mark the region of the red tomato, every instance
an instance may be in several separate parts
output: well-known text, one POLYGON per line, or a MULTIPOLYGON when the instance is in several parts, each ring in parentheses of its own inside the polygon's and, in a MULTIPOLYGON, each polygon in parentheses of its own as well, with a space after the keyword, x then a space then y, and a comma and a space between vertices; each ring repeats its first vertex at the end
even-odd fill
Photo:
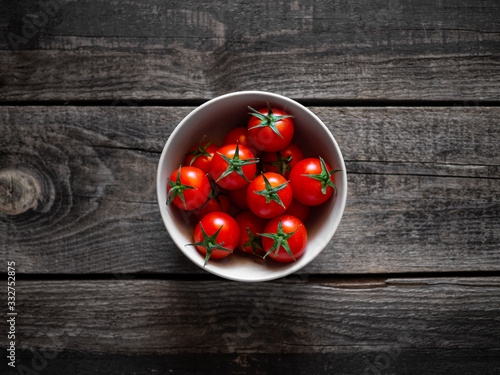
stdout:
POLYGON ((194 216, 197 221, 201 220, 203 217, 212 212, 220 211, 222 212, 229 213, 230 209, 230 205, 231 203, 230 198, 226 195, 218 195, 208 199, 202 207, 197 210, 193 211, 194 216))
POLYGON ((276 173, 268 172, 269 173, 264 173, 254 179, 247 189, 247 202, 251 211, 259 217, 270 219, 284 213, 290 205, 293 197, 292 190, 287 180, 282 176, 276 173))
POLYGON ((210 173, 211 162, 214 154, 219 148, 215 143, 211 142, 204 142, 204 136, 199 144, 194 146, 188 150, 185 160, 184 164, 188 166, 193 166, 201 169, 206 174, 210 173))
POLYGON ((248 134, 248 130, 247 127, 237 127, 227 133, 221 145, 237 144, 242 145, 250 149, 255 156, 257 157, 258 151, 255 147, 250 141, 248 134))
POLYGON ((286 147, 291 142, 294 132, 294 126, 290 115, 279 109, 273 107, 272 109, 268 103, 268 108, 263 108, 258 111, 250 107, 248 107, 251 111, 250 113, 252 116, 248 124, 248 130, 249 138, 252 143, 257 149, 270 152, 276 152, 286 147))
POLYGON ((277 152, 264 152, 261 157, 262 164, 262 168, 264 172, 274 172, 286 177, 287 179, 291 170, 298 162, 304 158, 304 155, 302 151, 298 146, 293 143, 291 143, 283 149, 277 152))
POLYGON ((240 239, 239 243, 237 247, 241 250, 248 253, 258 254, 259 252, 263 255, 262 251, 261 238, 259 234, 263 232, 268 221, 268 220, 259 217, 254 214, 250 211, 244 211, 239 214, 235 219, 239 225, 240 231, 240 239))
POLYGON ((167 206, 171 203, 180 208, 186 210, 191 210, 199 208, 207 201, 210 193, 210 183, 206 175, 200 168, 186 166, 184 167, 180 167, 171 174, 167 184, 167 206))
POLYGON ((296 217, 304 223, 308 217, 310 213, 310 206, 304 205, 300 203, 295 199, 293 199, 291 204, 289 208, 286 210, 285 214, 294 216, 296 217))
POLYGON ((229 256, 239 243, 240 237, 240 232, 238 224, 233 217, 223 212, 212 212, 203 217, 196 226, 194 232, 194 243, 187 245, 195 246, 201 253, 205 255, 205 266, 209 258, 215 259, 222 258, 229 256))
POLYGON ((331 170, 321 157, 319 158, 309 158, 299 161, 292 169, 289 177, 292 187, 295 199, 303 204, 311 206, 322 204, 332 196, 334 189, 336 190, 333 174, 339 172, 339 170, 331 170))
POLYGON ((243 187, 244 188, 233 190, 229 190, 228 193, 229 196, 234 205, 241 209, 246 210, 250 209, 249 208, 247 201, 247 186, 243 187))
POLYGON ((290 262, 299 258, 305 251, 307 243, 307 232, 305 227, 301 221, 295 217, 290 215, 281 215, 269 221, 261 235, 263 248, 266 253, 264 257, 268 256, 280 262, 290 262))
POLYGON ((256 164, 258 161, 247 147, 236 144, 231 144, 222 147, 215 153, 212 160, 211 171, 212 177, 218 185, 229 190, 238 189, 248 185, 255 175, 256 169, 256 164))

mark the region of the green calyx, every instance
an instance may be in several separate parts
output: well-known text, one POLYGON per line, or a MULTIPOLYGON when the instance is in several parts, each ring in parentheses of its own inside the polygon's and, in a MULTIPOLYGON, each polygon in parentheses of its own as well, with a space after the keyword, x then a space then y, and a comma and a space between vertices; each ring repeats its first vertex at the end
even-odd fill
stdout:
POLYGON ((240 159, 239 154, 239 145, 237 142, 235 152, 232 159, 218 152, 216 153, 220 156, 227 162, 228 166, 226 169, 216 181, 217 182, 232 173, 235 172, 247 181, 250 182, 243 172, 242 167, 245 166, 258 163, 259 159, 258 158, 244 159, 240 159))
POLYGON ((264 180, 266 188, 264 190, 260 191, 254 191, 255 194, 261 195, 265 197, 266 199, 266 203, 271 203, 269 202, 274 201, 279 204, 284 208, 286 208, 278 194, 278 192, 285 188, 287 185, 289 181, 287 181, 284 183, 274 187, 270 184, 269 180, 266 177, 264 173, 261 173, 262 176, 264 180))
POLYGON ((224 194, 219 191, 219 186, 210 178, 207 180, 210 181, 210 193, 206 202, 204 203, 207 204, 210 199, 215 199, 215 200, 219 206, 219 207, 222 212, 222 203, 220 200, 219 195, 224 194))
POLYGON ((180 179, 181 175, 181 165, 178 170, 176 181, 174 183, 169 177, 168 179, 168 183, 171 188, 168 192, 167 198, 167 205, 170 205, 175 197, 178 195, 183 203, 185 209, 187 209, 184 196, 184 190, 193 189, 195 189, 195 187, 188 185, 182 184, 180 179))
POLYGON ((267 163, 277 168, 277 173, 284 176, 285 172, 288 172, 288 174, 291 170, 290 164, 292 160, 293 159, 291 155, 284 157, 283 156, 280 152, 276 152, 277 158, 277 160, 267 163))
POLYGON ((187 244, 184 246, 202 246, 206 248, 206 254, 204 263, 204 267, 212 254, 213 250, 219 250, 231 252, 233 251, 224 247, 223 248, 224 242, 218 243, 217 244, 216 239, 223 226, 223 224, 212 236, 208 236, 205 231, 202 224, 200 222, 200 228, 203 236, 203 240, 198 242, 187 244))
POLYGON ((320 174, 305 174, 301 175, 303 176, 315 179, 321 182, 321 188, 322 194, 326 194, 327 188, 329 186, 333 188, 337 191, 337 189, 335 185, 331 180, 331 176, 335 173, 342 171, 340 170, 330 170, 329 172, 323 159, 319 157, 322 169, 320 174))
POLYGON ((261 237, 256 235, 252 233, 250 229, 247 226, 246 230, 248 234, 249 238, 249 240, 243 244, 243 248, 250 247, 251 247, 252 251, 252 254, 262 257, 255 251, 258 250, 263 250, 261 242, 261 237))
POLYGON ((276 116, 272 111, 269 103, 267 103, 268 111, 267 115, 263 114, 249 106, 248 105, 248 109, 252 111, 249 114, 258 118, 262 121, 257 125, 249 129, 249 130, 261 127, 269 127, 277 134, 282 138, 283 138, 276 126, 276 122, 286 118, 293 118, 293 116, 289 115, 276 116))
POLYGON ((294 235, 295 233, 302 225, 296 228, 293 232, 289 233, 284 233, 283 228, 282 222, 280 219, 276 233, 261 233, 260 236, 271 238, 274 241, 272 246, 266 254, 265 254, 263 258, 267 257, 271 253, 275 250, 274 256, 278 256, 277 255, 281 246, 284 248, 287 253, 291 256, 293 260, 296 260, 293 255, 288 243, 288 239, 294 235))
POLYGON ((197 146, 195 150, 192 151, 187 153, 186 155, 193 155, 193 157, 189 165, 191 166, 194 162, 195 160, 201 156, 205 156, 209 157, 213 156, 207 151, 207 148, 214 142, 208 142, 204 144, 203 144, 206 138, 206 136, 204 135, 197 146))

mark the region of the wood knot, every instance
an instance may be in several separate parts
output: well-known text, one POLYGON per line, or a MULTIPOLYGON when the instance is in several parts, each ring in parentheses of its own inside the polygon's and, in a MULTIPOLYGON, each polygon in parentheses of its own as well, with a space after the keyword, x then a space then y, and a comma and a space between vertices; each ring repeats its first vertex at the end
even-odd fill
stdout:
POLYGON ((42 188, 37 178, 28 172, 18 169, 4 169, 0 171, 0 212, 10 215, 18 215, 38 206, 38 202, 42 200, 42 188))

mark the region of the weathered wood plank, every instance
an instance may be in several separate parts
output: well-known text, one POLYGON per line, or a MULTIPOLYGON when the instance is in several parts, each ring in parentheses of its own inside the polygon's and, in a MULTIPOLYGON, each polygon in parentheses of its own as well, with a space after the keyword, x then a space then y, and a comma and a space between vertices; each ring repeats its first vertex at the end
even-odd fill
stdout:
MULTIPOLYGON (((489 374, 499 368, 500 328, 498 321, 500 310, 500 278, 482 278, 385 280, 377 287, 360 283, 355 289, 333 281, 296 278, 280 282, 245 284, 223 281, 114 280, 78 281, 19 281, 17 287, 18 331, 18 348, 23 349, 22 364, 29 367, 34 357, 47 353, 46 368, 81 365, 96 370, 109 369, 104 363, 105 357, 114 362, 123 357, 129 363, 133 358, 154 368, 191 368, 198 374, 202 368, 188 363, 188 359, 212 358, 208 364, 242 370, 256 369, 263 372, 275 366, 291 369, 300 361, 299 373, 327 373, 334 369, 341 373, 366 374, 373 365, 380 370, 415 374, 431 368, 433 373, 455 373, 464 369, 489 374), (89 364, 90 356, 98 358, 93 367, 89 364), (157 362, 160 356, 165 356, 170 360, 157 362), (270 363, 271 358, 279 358, 279 363, 270 363)), ((144 369, 133 366, 135 373, 145 373, 144 369)))
MULTIPOLYGON (((402 163, 407 163, 399 172, 421 174, 424 166, 417 163, 430 163, 429 168, 422 174, 467 176, 500 177, 497 170, 492 169, 493 175, 489 175, 485 167, 498 167, 500 163, 500 152, 497 146, 500 141, 500 132, 498 124, 500 117, 500 110, 495 107, 438 107, 434 108, 424 107, 389 107, 341 108, 317 107, 312 109, 329 128, 341 146, 344 159, 351 161, 387 162, 392 168, 396 168, 402 163), (478 167, 478 174, 471 171, 478 167)), ((359 172, 375 172, 376 165, 373 169, 355 169, 359 172)))
MULTIPOLYGON (((298 375, 322 374, 376 375, 389 373, 412 375, 430 374, 457 375, 469 374, 474 375, 497 375, 500 370, 499 350, 459 349, 448 350, 432 349, 413 350, 408 348, 398 354, 388 347, 367 351, 360 350, 360 354, 338 352, 332 353, 321 353, 265 354, 261 353, 249 354, 245 353, 223 354, 130 355, 121 354, 101 355, 89 352, 66 351, 55 353, 39 350, 30 351, 26 350, 19 352, 20 364, 27 369, 40 369, 40 373, 69 374, 81 375, 90 374, 99 375, 122 374, 138 375, 149 374, 186 374, 201 375, 212 374, 216 375, 223 374, 245 375, 249 373, 263 375, 273 373, 292 373, 298 375)), ((5 374, 19 375, 18 371, 14 370, 5 374)))
MULTIPOLYGON (((1 107, 0 170, 2 185, 0 224, 0 253, 2 258, 16 260, 21 273, 106 273, 165 272, 169 273, 202 272, 188 261, 173 244, 163 226, 157 207, 155 189, 156 166, 164 143, 175 126, 192 108, 184 107, 1 107), (25 206, 13 206, 8 195, 11 174, 20 178, 27 175, 37 183, 25 184, 29 197, 25 206), (17 216, 6 209, 17 209, 17 216)), ((347 161, 349 188, 346 212, 337 234, 319 258, 304 270, 308 273, 363 273, 453 271, 496 271, 500 269, 500 245, 499 130, 500 108, 311 108, 325 121, 337 139, 347 161)))
POLYGON ((499 100, 500 64, 500 6, 495 0, 477 1, 422 1, 409 3, 397 0, 389 1, 271 1, 168 1, 150 0, 127 2, 113 0, 69 2, 54 0, 51 8, 25 0, 3 6, 0 18, 0 100, 52 100, 179 99, 210 98, 231 91, 251 89, 269 90, 296 98, 424 100, 499 100))

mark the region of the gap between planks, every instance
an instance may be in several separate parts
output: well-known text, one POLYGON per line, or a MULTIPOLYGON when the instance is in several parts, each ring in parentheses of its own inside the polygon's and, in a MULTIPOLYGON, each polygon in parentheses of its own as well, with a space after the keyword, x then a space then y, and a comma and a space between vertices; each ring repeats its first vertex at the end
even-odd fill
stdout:
MULTIPOLYGON (((373 99, 331 99, 297 98, 290 98, 307 107, 500 107, 500 100, 409 100, 373 99)), ((10 100, 4 101, 0 101, 0 106, 80 106, 85 107, 89 106, 116 107, 136 107, 157 106, 161 107, 194 106, 199 106, 214 98, 178 99, 146 99, 124 98, 126 99, 106 100, 72 100, 68 101, 54 100, 36 100, 14 101, 10 100)))
MULTIPOLYGON (((453 285, 462 285, 482 287, 500 287, 500 271, 484 271, 480 272, 446 272, 402 273, 358 274, 294 274, 287 277, 271 281, 269 283, 318 285, 343 289, 359 289, 391 287, 427 286, 448 284, 453 285)), ((101 273, 97 274, 17 274, 18 280, 29 281, 109 281, 136 282, 156 280, 165 281, 202 282, 212 282, 216 281, 227 282, 234 282, 209 274, 170 274, 152 273, 148 274, 138 273, 101 273)), ((5 279, 6 274, 2 274, 5 279)))

